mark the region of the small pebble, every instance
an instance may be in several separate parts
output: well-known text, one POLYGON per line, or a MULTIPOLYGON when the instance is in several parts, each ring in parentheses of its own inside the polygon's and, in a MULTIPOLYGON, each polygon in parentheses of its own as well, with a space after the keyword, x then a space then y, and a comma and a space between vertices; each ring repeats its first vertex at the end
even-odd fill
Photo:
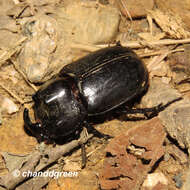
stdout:
POLYGON ((170 154, 166 153, 165 153, 164 157, 164 161, 168 162, 170 158, 170 154))
POLYGON ((173 179, 175 182, 175 184, 177 188, 181 188, 183 184, 182 178, 182 174, 181 173, 176 175, 173 177, 173 179))
POLYGON ((40 142, 40 144, 36 146, 36 150, 37 149, 43 154, 47 146, 43 141, 41 144, 40 142))
MULTIPOLYGON (((19 110, 17 105, 10 99, 6 97, 2 96, 0 96, 1 102, 0 100, 0 104, 1 112, 4 112, 10 114, 17 112, 19 110)), ((1 117, 0 119, 1 121, 1 117)))
POLYGON ((162 82, 166 84, 169 84, 171 80, 171 78, 169 77, 162 77, 162 82))
POLYGON ((145 187, 150 188, 154 187, 159 183, 163 184, 164 185, 168 185, 168 181, 164 174, 160 172, 159 173, 155 173, 149 174, 148 175, 144 182, 142 186, 145 187))

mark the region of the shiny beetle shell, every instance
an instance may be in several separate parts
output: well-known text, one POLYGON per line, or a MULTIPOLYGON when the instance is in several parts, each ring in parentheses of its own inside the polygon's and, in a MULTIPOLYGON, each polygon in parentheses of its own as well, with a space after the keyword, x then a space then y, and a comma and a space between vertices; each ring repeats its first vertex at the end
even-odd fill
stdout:
POLYGON ((30 120, 28 112, 25 108, 24 115, 25 125, 38 139, 42 140, 55 139, 73 134, 78 130, 82 128, 83 124, 88 118, 90 116, 97 116, 108 112, 123 104, 126 104, 134 98, 141 95, 148 87, 148 72, 144 64, 138 56, 129 48, 118 46, 104 48, 92 53, 64 67, 60 72, 56 78, 49 81, 40 88, 33 97, 34 103, 34 109, 37 123, 33 124, 30 120))
POLYGON ((114 46, 116 47, 111 47, 100 50, 85 57, 64 67, 60 72, 60 76, 65 73, 71 73, 76 78, 78 87, 83 97, 87 102, 87 111, 89 116, 98 115, 109 111, 130 100, 143 92, 148 86, 148 73, 146 68, 143 63, 131 49, 124 47, 118 46, 114 46))

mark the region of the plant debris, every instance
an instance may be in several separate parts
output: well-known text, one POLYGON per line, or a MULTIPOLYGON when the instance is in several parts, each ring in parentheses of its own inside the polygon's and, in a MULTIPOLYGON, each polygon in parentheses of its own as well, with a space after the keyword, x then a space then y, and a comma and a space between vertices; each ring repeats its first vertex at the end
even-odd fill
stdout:
POLYGON ((86 190, 90 189, 95 190, 100 188, 105 189, 128 189, 133 190, 174 189, 179 188, 187 190, 190 183, 189 161, 190 143, 189 133, 190 103, 190 63, 189 59, 190 29, 189 9, 190 1, 168 0, 148 0, 144 1, 140 0, 135 1, 129 0, 72 0, 42 0, 0 0, 0 95, 1 99, 0 114, 0 189, 21 189, 50 190, 55 189, 68 190, 79 189, 86 190), (42 84, 55 75, 65 65, 93 51, 106 47, 115 45, 119 41, 122 46, 131 47, 144 61, 149 71, 150 83, 148 91, 135 107, 139 108, 156 106, 161 103, 166 104, 177 98, 183 99, 169 106, 155 118, 149 121, 129 121, 125 114, 120 116, 112 115, 110 119, 102 122, 95 119, 93 126, 101 132, 115 137, 110 142, 97 138, 93 138, 85 145, 88 159, 86 168, 81 171, 81 151, 77 148, 79 144, 78 139, 67 144, 54 147, 50 145, 38 144, 34 137, 24 129, 23 114, 24 108, 31 109, 33 105, 32 96, 42 84), (49 177, 22 177, 14 178, 12 174, 14 170, 19 171, 31 170, 32 172, 47 171, 63 172, 70 171, 79 173, 75 178, 60 177, 56 180, 49 177), (145 183, 151 178, 152 185, 145 183), (4 106, 5 100, 11 104, 4 106))
POLYGON ((163 144, 166 134, 160 121, 157 117, 148 122, 143 125, 139 125, 130 129, 125 133, 114 138, 109 144, 106 149, 107 153, 107 157, 105 159, 100 178, 100 182, 102 189, 134 189, 139 189, 141 184, 146 176, 148 172, 152 170, 155 165, 164 154, 163 144))

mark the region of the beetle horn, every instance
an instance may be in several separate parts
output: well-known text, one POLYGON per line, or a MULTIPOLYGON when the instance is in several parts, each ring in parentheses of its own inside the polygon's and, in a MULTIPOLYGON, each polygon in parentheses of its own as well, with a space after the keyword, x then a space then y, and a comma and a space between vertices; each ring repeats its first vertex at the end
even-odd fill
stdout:
POLYGON ((29 112, 27 108, 25 108, 23 114, 24 123, 26 127, 32 134, 32 135, 36 136, 36 134, 39 134, 41 130, 40 127, 40 123, 32 123, 29 116, 29 112))

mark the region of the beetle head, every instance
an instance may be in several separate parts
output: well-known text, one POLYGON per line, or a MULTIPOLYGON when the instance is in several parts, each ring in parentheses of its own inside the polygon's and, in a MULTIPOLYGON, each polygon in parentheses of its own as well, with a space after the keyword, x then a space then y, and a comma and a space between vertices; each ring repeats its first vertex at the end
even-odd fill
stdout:
POLYGON ((40 122, 32 123, 30 118, 29 116, 29 112, 27 108, 25 108, 24 111, 23 115, 25 127, 29 130, 32 134, 33 135, 37 138, 38 142, 46 141, 48 142, 49 140, 47 132, 46 132, 44 127, 42 127, 42 124, 40 122))
POLYGON ((72 134, 78 129, 80 124, 83 120, 86 115, 86 110, 81 101, 80 96, 75 80, 70 76, 64 76, 64 77, 51 80, 40 88, 33 96, 34 104, 34 112, 36 123, 32 123, 29 117, 28 111, 26 108, 24 112, 24 117, 25 125, 39 141, 53 141, 61 136, 62 137, 72 134))

